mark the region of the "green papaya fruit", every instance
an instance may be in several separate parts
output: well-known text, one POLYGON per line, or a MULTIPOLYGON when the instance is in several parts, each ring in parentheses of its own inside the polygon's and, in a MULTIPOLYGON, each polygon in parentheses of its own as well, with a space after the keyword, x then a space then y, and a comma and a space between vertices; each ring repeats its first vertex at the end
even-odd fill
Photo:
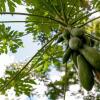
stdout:
POLYGON ((64 54, 63 59, 63 63, 67 63, 67 62, 69 59, 71 55, 72 51, 72 49, 68 47, 64 54))
POLYGON ((79 53, 74 51, 72 54, 72 58, 74 65, 75 71, 78 72, 77 59, 77 55, 78 57, 79 53))
POLYGON ((73 63, 74 63, 76 67, 78 67, 77 64, 77 56, 80 54, 78 52, 74 52, 72 53, 72 57, 73 63))
POLYGON ((82 41, 77 37, 72 37, 69 41, 69 47, 74 50, 77 50, 82 47, 82 41))
POLYGON ((77 59, 78 71, 80 82, 84 89, 87 89, 85 90, 90 91, 92 88, 94 84, 94 75, 93 74, 91 65, 88 63, 82 55, 78 55, 77 59))
POLYGON ((58 37, 57 43, 59 43, 63 41, 64 41, 64 39, 62 35, 58 37))
POLYGON ((80 37, 84 35, 83 34, 86 32, 82 29, 78 28, 73 28, 71 31, 71 35, 76 37, 80 37))
POLYGON ((100 71, 100 52, 94 48, 92 47, 90 47, 86 45, 81 49, 79 50, 80 52, 84 57, 93 67, 94 68, 99 71, 100 71))

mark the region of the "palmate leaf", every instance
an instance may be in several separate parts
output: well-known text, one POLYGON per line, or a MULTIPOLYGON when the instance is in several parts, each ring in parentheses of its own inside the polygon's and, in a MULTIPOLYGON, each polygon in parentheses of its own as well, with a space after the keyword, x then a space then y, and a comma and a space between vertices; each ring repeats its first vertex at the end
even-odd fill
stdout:
MULTIPOLYGON (((9 86, 10 83, 12 83, 12 81, 16 79, 19 75, 20 74, 22 73, 33 60, 33 59, 37 58, 38 55, 40 55, 40 53, 44 53, 46 48, 50 46, 53 41, 57 38, 59 34, 56 35, 52 38, 43 46, 42 47, 39 51, 38 49, 38 52, 34 55, 32 57, 20 70, 16 72, 16 73, 13 77, 9 77, 12 78, 10 80, 5 82, 5 85, 3 82, 4 85, 0 87, 0 91, 6 91, 4 89, 9 86)), ((28 71, 27 69, 24 75, 28 75, 29 73, 34 67, 40 59, 36 60, 36 61, 33 66, 30 67, 28 71)), ((22 76, 23 76, 23 75, 22 74, 22 76)))
POLYGON ((15 7, 16 7, 15 3, 10 0, 7 0, 8 5, 9 9, 10 12, 14 12, 15 11, 15 7))
POLYGON ((10 12, 14 12, 16 7, 16 3, 17 4, 21 5, 22 3, 22 1, 20 0, 0 0, 0 12, 5 12, 7 10, 6 5, 6 3, 8 7, 10 12))
MULTIPOLYGON (((58 28, 58 24, 55 22, 49 19, 36 17, 30 16, 31 17, 27 17, 26 21, 32 20, 31 21, 33 22, 30 22, 26 23, 26 29, 27 33, 33 33, 34 38, 36 38, 41 35, 43 34, 41 33, 45 34, 45 36, 49 38, 51 34, 49 33, 52 31, 54 31, 52 30, 58 28)), ((48 16, 49 18, 48 12, 43 12, 42 10, 40 11, 37 10, 36 12, 34 9, 30 9, 29 12, 30 13, 32 13, 36 15, 41 15, 45 17, 46 16, 48 16), (31 12, 32 11, 34 12, 31 12)))
MULTIPOLYGON (((37 60, 33 60, 32 64, 33 68, 33 71, 37 72, 41 74, 43 74, 49 71, 49 67, 52 66, 56 66, 56 68, 60 68, 62 64, 62 61, 61 60, 63 55, 63 51, 62 46, 58 45, 52 45, 48 47, 43 54, 39 54, 36 59, 39 59, 37 64, 35 64, 37 60)), ((32 69, 31 70, 32 72, 32 69)))
POLYGON ((5 0, 0 0, 0 11, 3 11, 1 12, 6 11, 5 2, 5 0))
POLYGON ((92 0, 91 3, 93 6, 95 8, 100 10, 100 1, 98 0, 92 0))
MULTIPOLYGON (((16 93, 17 97, 18 96, 24 93, 24 95, 25 93, 28 97, 33 89, 33 86, 31 85, 35 84, 36 85, 35 79, 34 79, 30 76, 25 75, 27 76, 23 75, 25 74, 25 72, 24 70, 21 74, 21 76, 16 77, 16 79, 11 82, 8 87, 5 87, 7 88, 1 91, 0 91, 2 94, 6 94, 5 93, 7 89, 11 89, 11 87, 14 87, 14 89, 16 93)), ((9 81, 13 75, 15 75, 18 70, 18 69, 13 66, 10 66, 12 67, 8 67, 11 69, 7 69, 5 74, 6 74, 5 78, 0 78, 0 87, 2 87, 5 83, 9 81), (12 69, 13 67, 13 71, 12 69)))
POLYGON ((23 43, 21 39, 19 38, 23 36, 23 32, 19 32, 17 31, 11 30, 11 27, 7 27, 3 24, 0 24, 0 53, 7 53, 8 51, 9 50, 14 53, 18 51, 16 50, 20 47, 23 47, 23 43))
POLYGON ((47 33, 48 36, 50 36, 50 32, 54 29, 52 28, 57 28, 58 27, 57 23, 54 22, 54 21, 42 18, 33 17, 29 17, 25 20, 29 21, 30 20, 35 22, 32 22, 26 23, 26 28, 27 26, 26 31, 29 33, 33 33, 34 36, 38 36, 39 33, 40 35, 41 31, 43 33, 47 33))
POLYGON ((72 0, 36 0, 32 2, 31 3, 32 8, 31 6, 31 8, 27 8, 27 10, 28 12, 33 14, 36 15, 41 15, 45 17, 49 17, 47 19, 45 18, 41 18, 37 16, 28 16, 26 19, 26 21, 33 21, 31 22, 27 22, 26 25, 26 31, 29 33, 33 33, 33 37, 37 37, 36 38, 42 33, 46 34, 44 35, 49 38, 51 33, 52 32, 59 29, 59 25, 65 26, 64 27, 70 26, 73 27, 78 24, 78 25, 81 24, 82 24, 88 20, 88 16, 85 17, 78 21, 78 22, 77 24, 77 20, 81 17, 83 17, 86 13, 86 11, 80 7, 80 1, 78 0, 70 1, 72 0), (51 18, 52 18, 56 20, 48 19, 51 18), (75 22, 73 25, 74 20, 75 22), (37 3, 38 1, 38 5, 37 3), (63 25, 62 24, 63 22, 63 25))
MULTIPOLYGON (((45 15, 46 13, 46 16, 53 18, 63 23, 65 27, 69 26, 74 27, 84 24, 92 14, 88 16, 83 16, 89 13, 89 9, 85 10, 87 9, 83 9, 83 7, 81 7, 81 1, 79 0, 73 0, 75 1, 67 0, 43 0, 45 1, 39 0, 41 1, 35 0, 39 2, 38 3, 38 5, 36 5, 37 2, 34 1, 32 4, 32 5, 34 9, 28 9, 28 12, 31 13, 38 15, 40 14, 41 15, 45 15), (74 26, 73 24, 74 21, 74 26)), ((39 25, 38 24, 43 22, 41 21, 38 23, 37 23, 39 19, 40 18, 38 18, 33 21, 37 22, 30 25, 37 25, 39 28, 39 25)), ((27 28, 28 29, 32 30, 31 29, 31 28, 27 28)), ((43 24, 45 24, 45 20, 44 22, 43 24)), ((42 28, 40 26, 40 28, 38 30, 42 28)), ((44 18, 42 19, 46 20, 44 18)), ((52 28, 54 29, 53 26, 52 28)), ((60 24, 59 22, 58 24, 60 24)), ((26 26, 28 27, 28 25, 26 26)), ((47 29, 46 27, 45 29, 47 29)), ((49 28, 50 30, 50 27, 49 28)))

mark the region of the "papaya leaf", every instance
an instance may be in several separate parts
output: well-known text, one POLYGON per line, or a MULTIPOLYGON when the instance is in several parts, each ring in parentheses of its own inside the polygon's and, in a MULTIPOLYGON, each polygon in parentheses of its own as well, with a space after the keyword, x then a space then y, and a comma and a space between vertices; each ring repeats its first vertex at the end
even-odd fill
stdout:
MULTIPOLYGON (((26 75, 27 76, 23 76, 24 73, 25 75, 25 72, 24 70, 21 74, 21 78, 20 76, 16 77, 16 79, 11 82, 9 86, 7 86, 4 90, 0 91, 2 94, 5 94, 7 89, 11 89, 9 88, 14 87, 14 89, 16 93, 17 96, 20 96, 18 95, 25 93, 28 97, 33 89, 33 85, 32 87, 33 84, 36 85, 35 79, 33 77, 29 76, 26 75)), ((4 83, 7 82, 11 79, 12 76, 16 74, 16 72, 20 69, 16 66, 17 67, 13 66, 11 66, 6 70, 5 74, 6 74, 4 78, 0 78, 0 87, 4 85, 2 84, 6 84, 4 83)))
POLYGON ((18 51, 16 50, 20 47, 23 47, 23 43, 20 37, 24 36, 23 35, 23 32, 20 32, 12 30, 11 29, 10 27, 7 27, 3 24, 1 24, 0 27, 0 53, 7 53, 8 51, 9 50, 13 52, 14 53, 18 51))

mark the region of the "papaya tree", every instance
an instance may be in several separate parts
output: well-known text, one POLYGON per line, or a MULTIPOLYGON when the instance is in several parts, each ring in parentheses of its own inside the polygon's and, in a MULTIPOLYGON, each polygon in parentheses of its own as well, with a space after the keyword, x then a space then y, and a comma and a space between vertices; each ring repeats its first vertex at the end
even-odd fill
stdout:
MULTIPOLYGON (((17 48, 21 46, 23 46, 20 38, 28 34, 32 34, 34 40, 36 41, 40 41, 42 47, 37 52, 25 65, 24 64, 22 68, 16 68, 11 70, 7 70, 6 74, 10 74, 10 77, 6 77, 5 79, 1 79, 1 85, 0 90, 3 94, 8 89, 12 87, 14 87, 17 95, 21 93, 26 93, 24 94, 29 95, 31 92, 31 86, 27 84, 24 84, 24 79, 26 83, 31 83, 36 84, 36 82, 35 81, 31 82, 32 75, 45 83, 45 84, 48 88, 48 92, 46 92, 46 94, 50 99, 55 100, 58 98, 64 98, 64 100, 65 100, 66 95, 66 91, 70 90, 69 89, 69 85, 75 84, 80 82, 82 88, 90 92, 92 88, 96 86, 100 87, 97 82, 100 81, 100 53, 99 49, 100 49, 99 43, 100 39, 99 35, 100 24, 99 22, 95 24, 95 31, 93 30, 90 31, 90 26, 94 27, 93 26, 92 23, 93 21, 98 19, 99 21, 100 16, 95 16, 95 17, 91 19, 90 17, 95 14, 100 12, 100 1, 98 0, 43 0, 15 0, 9 1, 11 0, 4 0, 6 1, 2 1, 2 5, 0 7, 0 14, 11 15, 21 15, 26 16, 26 17, 25 21, 1 21, 1 23, 7 23, 11 22, 14 23, 18 22, 19 23, 24 22, 25 24, 25 33, 10 30, 10 26, 6 28, 4 24, 1 24, 0 30, 1 34, 1 44, 0 53, 7 53, 8 50, 12 51, 13 53, 17 52, 17 48), (55 68, 61 72, 62 72, 63 70, 64 74, 61 78, 61 80, 53 82, 49 82, 49 75, 48 73, 50 72, 51 68, 55 68), (21 5, 25 5, 26 7, 27 13, 25 13, 15 12, 16 4, 21 5), (7 7, 5 6, 6 2, 9 9, 9 13, 6 9, 7 7), (26 79, 26 78, 30 80, 28 82, 26 79), (21 83, 18 86, 17 83, 21 83)), ((100 90, 97 89, 97 91, 100 91, 100 90)))

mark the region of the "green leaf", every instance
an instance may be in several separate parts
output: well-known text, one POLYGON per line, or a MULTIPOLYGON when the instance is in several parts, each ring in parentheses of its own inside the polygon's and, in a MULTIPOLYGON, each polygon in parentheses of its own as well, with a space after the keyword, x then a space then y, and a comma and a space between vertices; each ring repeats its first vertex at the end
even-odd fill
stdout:
POLYGON ((9 11, 11 12, 15 12, 15 8, 16 6, 14 2, 10 0, 6 0, 8 1, 9 11))
POLYGON ((16 50, 20 47, 23 47, 23 43, 21 39, 19 38, 23 36, 23 32, 20 32, 12 30, 11 29, 10 27, 5 27, 5 25, 4 24, 0 24, 0 40, 1 38, 0 45, 1 43, 0 48, 0 53, 7 53, 9 48, 11 52, 12 51, 14 53, 18 51, 16 50))

